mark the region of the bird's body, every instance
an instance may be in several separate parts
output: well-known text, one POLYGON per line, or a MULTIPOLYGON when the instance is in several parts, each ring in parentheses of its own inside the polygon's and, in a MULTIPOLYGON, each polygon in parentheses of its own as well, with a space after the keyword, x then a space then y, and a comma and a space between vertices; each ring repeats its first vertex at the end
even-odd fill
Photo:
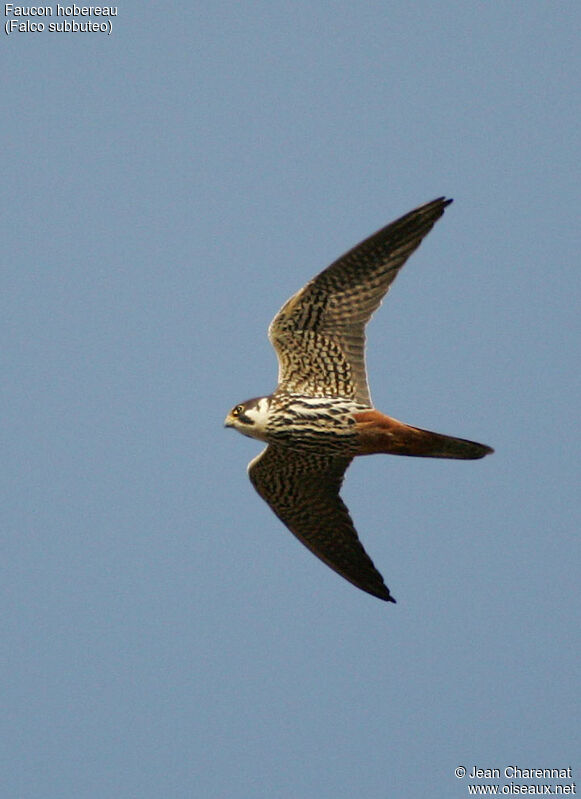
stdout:
POLYGON ((250 437, 266 442, 268 447, 248 465, 249 476, 256 489, 286 526, 317 556, 360 589, 388 601, 395 601, 361 544, 348 511, 339 494, 345 471, 354 456, 380 453, 443 458, 478 459, 493 451, 484 445, 412 427, 377 411, 370 400, 364 357, 365 325, 383 298, 399 270, 452 200, 441 198, 419 208, 379 231, 327 268, 287 301, 272 322, 268 332, 279 359, 279 383, 272 395, 252 399, 234 407, 224 423, 250 437))
POLYGON ((293 393, 277 392, 270 396, 247 401, 244 405, 244 414, 250 421, 241 432, 250 437, 295 449, 313 450, 331 453, 335 452, 356 454, 356 437, 354 413, 366 408, 350 399, 338 397, 311 397, 293 393))

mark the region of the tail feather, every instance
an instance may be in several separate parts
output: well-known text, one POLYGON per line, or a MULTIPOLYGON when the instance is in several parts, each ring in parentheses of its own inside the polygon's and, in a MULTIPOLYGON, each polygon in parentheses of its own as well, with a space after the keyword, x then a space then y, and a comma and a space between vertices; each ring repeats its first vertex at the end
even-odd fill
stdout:
POLYGON ((359 454, 371 454, 380 453, 422 457, 461 459, 478 459, 492 453, 493 449, 485 445, 464 439, 437 433, 408 425, 374 410, 355 414, 359 441, 359 454))

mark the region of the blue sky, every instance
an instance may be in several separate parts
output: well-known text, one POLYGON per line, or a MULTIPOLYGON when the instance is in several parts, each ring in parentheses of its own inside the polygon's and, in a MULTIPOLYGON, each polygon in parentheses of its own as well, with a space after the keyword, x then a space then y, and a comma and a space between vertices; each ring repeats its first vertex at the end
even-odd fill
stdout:
POLYGON ((336 799, 468 795, 469 778, 456 779, 455 767, 571 767, 579 780, 579 530, 581 502, 579 491, 579 5, 572 3, 291 3, 122 3, 111 35, 30 33, 5 36, 1 52, 2 114, 2 477, 1 485, 4 792, 17 799, 200 797, 211 799, 336 799), (259 445, 221 427, 234 403, 273 390, 277 365, 265 331, 277 308, 315 273, 381 225, 443 193, 456 200, 405 268, 368 330, 371 389, 377 408, 412 424, 484 442, 497 451, 481 462, 452 462, 382 457, 361 459, 350 468, 343 490, 364 543, 399 603, 389 606, 351 587, 302 548, 252 490, 245 467, 259 445))

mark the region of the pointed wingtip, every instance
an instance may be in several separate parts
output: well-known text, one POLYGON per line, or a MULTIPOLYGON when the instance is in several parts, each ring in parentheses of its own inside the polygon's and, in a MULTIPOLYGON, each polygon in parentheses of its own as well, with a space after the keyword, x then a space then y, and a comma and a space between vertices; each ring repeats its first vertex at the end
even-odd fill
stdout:
POLYGON ((444 213, 445 209, 454 201, 453 198, 448 198, 443 195, 423 204, 401 218, 405 219, 408 217, 412 217, 418 214, 435 220, 440 218, 444 213))
POLYGON ((442 196, 433 201, 433 202, 441 206, 442 210, 454 202, 454 198, 448 198, 444 196, 442 196))
POLYGON ((437 204, 445 207, 449 205, 454 202, 454 198, 449 198, 444 195, 440 195, 442 196, 437 197, 433 200, 426 203, 425 205, 433 205, 437 204))
POLYGON ((494 453, 496 451, 492 447, 486 446, 488 445, 478 444, 479 449, 478 453, 474 455, 474 459, 480 459, 486 457, 486 456, 494 453))
POLYGON ((394 604, 398 604, 396 600, 391 594, 387 586, 383 585, 380 589, 374 590, 363 589, 372 595, 386 602, 390 602, 394 604))
POLYGON ((385 602, 390 603, 397 604, 397 603, 396 599, 392 596, 391 595, 387 596, 381 596, 377 594, 373 595, 385 602))

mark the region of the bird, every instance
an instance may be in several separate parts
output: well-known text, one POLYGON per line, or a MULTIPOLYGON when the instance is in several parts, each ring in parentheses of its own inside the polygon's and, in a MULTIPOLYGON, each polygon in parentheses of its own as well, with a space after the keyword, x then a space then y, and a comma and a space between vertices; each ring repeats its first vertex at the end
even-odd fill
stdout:
POLYGON ((346 470, 355 457, 379 453, 433 458, 480 459, 494 450, 483 444, 418 428, 386 415, 375 408, 371 400, 365 361, 365 327, 403 266, 453 200, 440 197, 409 212, 361 242, 312 279, 283 305, 269 326, 268 335, 278 358, 278 384, 271 395, 249 399, 232 407, 223 424, 267 445, 247 466, 252 485, 286 527, 320 560, 361 590, 384 601, 395 603, 394 597, 362 545, 349 511, 339 494, 346 470))

